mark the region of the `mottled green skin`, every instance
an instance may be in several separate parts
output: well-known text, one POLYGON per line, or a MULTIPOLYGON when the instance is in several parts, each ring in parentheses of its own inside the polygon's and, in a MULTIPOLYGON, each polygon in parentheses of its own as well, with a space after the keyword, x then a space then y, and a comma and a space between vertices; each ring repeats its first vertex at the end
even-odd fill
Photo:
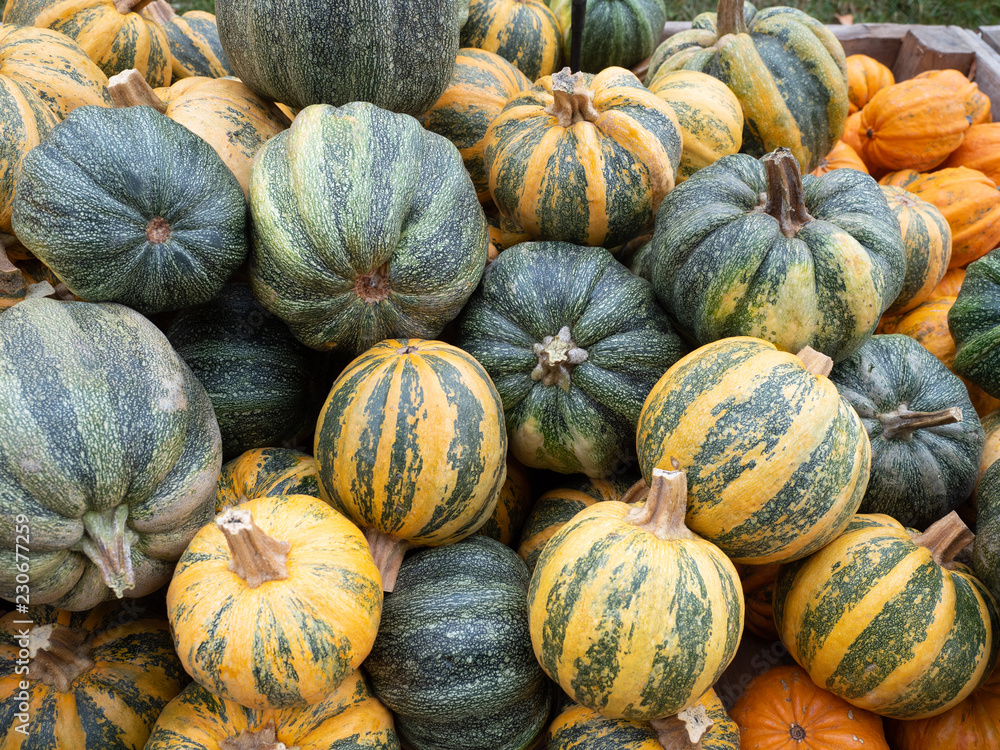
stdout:
POLYGON ((973 563, 976 574, 1000 602, 1000 461, 995 461, 984 473, 976 490, 977 510, 976 536, 973 548, 973 563))
POLYGON ((147 107, 109 108, 86 106, 77 108, 25 157, 13 208, 13 228, 22 243, 55 272, 76 295, 93 302, 121 302, 147 315, 205 302, 215 295, 247 255, 245 202, 239 182, 211 146, 183 126, 147 107), (169 237, 154 242, 147 234, 149 223, 159 217, 169 225, 169 237))
POLYGON ((980 456, 985 444, 985 434, 964 383, 912 337, 896 334, 874 336, 855 354, 837 364, 829 376, 841 394, 860 416, 871 441, 872 453, 871 475, 859 512, 889 514, 905 526, 923 529, 956 508, 967 499, 975 485, 980 456), (885 438, 880 415, 896 413, 902 406, 911 411, 934 412, 958 406, 962 414, 962 422, 919 429, 885 438))
POLYGON ((701 344, 741 334, 766 339, 785 351, 797 352, 806 344, 838 361, 854 353, 873 334, 880 315, 898 295, 905 275, 906 257, 898 223, 875 180, 850 168, 833 171, 819 178, 803 175, 805 208, 815 220, 806 222, 792 239, 783 234, 776 219, 761 210, 767 183, 764 162, 742 153, 723 158, 698 172, 669 193, 658 211, 651 249, 652 284, 661 303, 680 329, 701 344))
POLYGON ((296 340, 284 324, 268 312, 254 298, 247 283, 227 284, 211 302, 187 308, 176 315, 167 331, 169 341, 205 387, 212 402, 222 437, 223 459, 229 460, 250 449, 275 445, 293 437, 314 420, 320 405, 312 390, 313 367, 316 353, 296 340))
POLYGON ((174 67, 174 77, 179 78, 176 68, 180 67, 189 76, 221 77, 234 75, 231 65, 220 40, 215 17, 208 13, 197 11, 190 11, 177 19, 180 23, 168 23, 162 24, 168 40, 174 67))
POLYGON ((398 734, 416 750, 517 750, 529 747, 543 730, 548 718, 551 699, 550 684, 533 656, 529 632, 526 600, 529 576, 523 561, 511 550, 496 540, 476 535, 451 545, 421 551, 403 560, 394 592, 385 596, 378 636, 365 663, 378 698, 395 713, 398 734))
POLYGON ((250 261, 250 278, 254 293, 266 308, 285 322, 300 341, 316 349, 336 349, 353 356, 388 337, 435 338, 456 315, 478 284, 486 259, 488 224, 458 150, 444 137, 423 129, 415 119, 360 102, 338 108, 318 104, 299 113, 290 128, 269 140, 258 153, 251 171, 250 198, 255 242, 250 261), (370 271, 385 276, 388 296, 375 302, 364 299, 355 290, 355 282, 370 271))
POLYGON ((480 288, 467 305, 457 323, 456 343, 474 356, 488 372, 502 398, 508 432, 515 456, 526 465, 567 473, 581 472, 593 477, 606 475, 634 453, 634 434, 641 405, 658 378, 685 353, 682 342, 655 301, 650 284, 632 275, 604 249, 582 247, 560 242, 524 243, 503 252, 490 268, 480 288), (531 377, 540 360, 532 347, 568 325, 574 345, 587 351, 587 360, 571 369, 569 390, 531 377))
POLYGON ((333 3, 310 0, 217 0, 215 7, 219 35, 236 76, 259 95, 298 109, 314 104, 342 105, 354 101, 368 101, 391 111, 417 115, 429 108, 446 88, 457 55, 462 4, 452 0, 343 0, 333 3))
MULTIPOLYGON (((587 0, 585 22, 581 45, 580 70, 589 73, 597 73, 606 68, 614 66, 629 68, 652 54, 660 40, 667 17, 663 0, 587 0)), ((549 5, 558 19, 563 32, 563 52, 565 60, 569 59, 571 47, 572 0, 549 0, 549 5)))
POLYGON ((532 82, 562 67, 561 31, 559 21, 542 2, 537 8, 532 4, 507 0, 479 0, 471 4, 469 18, 461 28, 460 37, 460 47, 488 49, 511 63, 532 82), (490 32, 498 20, 497 16, 500 6, 508 13, 494 34, 490 32))
POLYGON ((992 396, 1000 398, 1000 252, 995 250, 966 266, 966 274, 954 305, 949 309, 948 318, 949 329, 956 344, 956 352, 953 368, 955 373, 967 378, 992 396))
MULTIPOLYGON (((31 601, 71 610, 89 609, 114 595, 81 545, 92 537, 84 525, 91 518, 127 508, 125 537, 130 543, 136 585, 124 595, 138 598, 169 581, 173 566, 197 530, 213 517, 216 482, 221 468, 221 439, 208 395, 189 369, 173 351, 162 333, 138 313, 122 305, 59 301, 44 298, 26 300, 0 314, 0 517, 28 516, 30 528, 31 601)), ((15 526, 9 522, 0 528, 0 597, 12 599, 15 591, 15 526)))
MULTIPOLYGON (((692 20, 690 29, 672 35, 657 46, 651 57, 644 83, 649 86, 665 61, 675 55, 684 54, 677 61, 696 57, 698 62, 694 63, 697 67, 685 65, 683 67, 700 70, 715 55, 712 46, 716 38, 716 12, 712 10, 698 14, 692 20)), ((744 20, 750 24, 757 12, 755 5, 745 1, 743 5, 744 20)))
POLYGON ((29 86, 3 76, 0 80, 0 119, 3 123, 3 136, 0 140, 0 231, 11 231, 11 209, 25 153, 47 135, 57 122, 56 116, 29 86))

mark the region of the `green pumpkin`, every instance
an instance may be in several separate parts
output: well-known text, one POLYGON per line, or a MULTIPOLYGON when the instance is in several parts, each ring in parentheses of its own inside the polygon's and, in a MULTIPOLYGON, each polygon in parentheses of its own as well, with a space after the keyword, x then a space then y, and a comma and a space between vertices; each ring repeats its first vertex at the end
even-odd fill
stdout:
POLYGON ((992 396, 1000 398, 1000 252, 995 250, 966 266, 966 273, 956 300, 948 314, 948 326, 956 345, 956 351, 953 368, 955 373, 968 379, 992 396))
MULTIPOLYGON (((213 517, 216 482, 221 466, 221 438, 207 393, 159 330, 135 311, 122 305, 58 301, 42 298, 25 300, 0 314, 0 515, 30 528, 31 602, 73 610, 90 609, 107 598, 144 596, 169 581, 175 563, 197 530, 213 517)), ((17 590, 19 542, 11 522, 0 538, 0 597, 13 600, 17 590)))
MULTIPOLYGON (((667 17, 663 0, 587 0, 584 26, 581 45, 580 70, 595 74, 608 67, 619 67, 630 68, 652 54, 661 38, 667 17)), ((548 0, 550 7, 557 18, 562 29, 563 53, 567 61, 570 56, 572 37, 571 25, 573 0, 548 0)))
POLYGON ((220 38, 236 76, 258 94, 296 109, 319 103, 337 106, 356 101, 368 101, 390 111, 419 115, 436 101, 447 85, 458 50, 461 19, 469 4, 450 0, 345 0, 335 3, 306 0, 217 0, 215 8, 220 38))
POLYGON ((255 241, 250 264, 250 278, 254 294, 268 310, 284 321, 299 340, 315 349, 335 349, 353 356, 390 337, 434 338, 456 316, 479 282, 485 263, 488 238, 486 219, 458 150, 446 138, 425 130, 412 118, 358 101, 339 108, 317 104, 298 113, 291 127, 269 140, 258 153, 251 170, 250 197, 255 241))
POLYGON ((543 0, 474 0, 470 5, 469 19, 461 28, 460 43, 463 48, 477 48, 495 53, 509 62, 529 79, 534 81, 543 76, 550 75, 562 66, 562 34, 559 22, 543 0))
POLYGON ((264 309, 253 296, 247 283, 228 284, 211 302, 187 308, 176 315, 166 333, 172 345, 205 387, 212 402, 222 436, 223 458, 229 460, 250 449, 276 445, 294 437, 315 422, 322 399, 315 391, 313 377, 318 361, 317 353, 297 341, 283 323, 264 309))
POLYGON ((666 196, 657 215, 649 263, 657 296, 682 333, 702 344, 732 336, 763 338, 792 353, 808 345, 838 361, 854 353, 873 334, 881 315, 899 294, 906 270, 906 257, 898 222, 875 180, 856 170, 840 169, 819 177, 799 175, 798 163, 787 149, 779 149, 760 160, 744 154, 728 155, 700 170, 666 196))
POLYGON ((211 146, 183 126, 148 107, 109 108, 86 106, 74 109, 24 161, 13 207, 13 230, 24 245, 57 274, 74 294, 91 302, 121 302, 147 315, 209 301, 246 257, 246 206, 240 183, 211 146))
POLYGON ((973 563, 976 574, 983 582, 996 598, 1000 601, 1000 461, 995 461, 988 467, 980 480, 976 492, 977 512, 976 536, 973 548, 973 563))
POLYGON ((376 696, 395 713, 397 733, 415 750, 442 750, 449 747, 470 750, 518 750, 529 747, 543 731, 548 718, 551 699, 550 685, 534 657, 528 630, 527 597, 529 577, 524 563, 513 551, 492 538, 475 535, 455 544, 420 551, 403 560, 395 591, 385 596, 377 639, 365 662, 376 696))
POLYGON ((199 10, 190 10, 178 16, 167 0, 155 0, 143 9, 142 14, 160 24, 167 36, 172 62, 172 77, 174 81, 193 76, 217 78, 234 75, 219 37, 216 18, 212 13, 199 10))
POLYGON ((634 435, 639 411, 654 382, 685 352, 682 343, 655 301, 650 284, 632 275, 604 249, 580 247, 562 242, 525 243, 505 251, 492 263, 479 291, 471 299, 457 322, 456 343, 479 361, 493 379, 503 403, 512 454, 527 466, 598 477, 610 473, 634 455, 634 435))
POLYGON ((782 6, 757 11, 754 6, 741 0, 719 0, 717 13, 704 13, 694 18, 691 29, 672 36, 655 50, 646 78, 647 86, 660 70, 688 69, 707 73, 723 81, 740 100, 744 113, 743 152, 759 157, 779 147, 790 148, 806 173, 814 170, 844 132, 848 109, 845 51, 835 36, 819 21, 798 9, 782 6))
POLYGON ((985 441, 985 433, 963 382, 913 338, 899 334, 873 336, 858 352, 835 366, 828 377, 861 418, 871 442, 872 460, 870 479, 859 512, 891 515, 905 526, 924 528, 956 508, 972 493, 985 441))

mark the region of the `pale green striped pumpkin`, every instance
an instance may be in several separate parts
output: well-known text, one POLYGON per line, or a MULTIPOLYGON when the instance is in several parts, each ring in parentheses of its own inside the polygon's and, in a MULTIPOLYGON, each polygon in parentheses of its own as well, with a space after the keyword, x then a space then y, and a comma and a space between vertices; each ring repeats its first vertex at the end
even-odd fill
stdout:
POLYGON ((948 312, 948 326, 956 345, 953 369, 955 373, 971 381, 992 396, 1000 398, 1000 252, 995 250, 967 265, 965 276, 954 304, 948 312))
POLYGON ((812 556, 782 568, 774 593, 775 619, 782 642, 816 684, 853 704, 887 717, 910 720, 937 715, 960 702, 991 674, 1000 646, 1000 617, 995 599, 969 569, 951 560, 973 538, 954 512, 919 536, 887 515, 857 515, 839 538, 812 556))
MULTIPOLYGON (((582 35, 580 61, 580 70, 594 74, 613 66, 629 68, 652 54, 661 38, 667 17, 664 0, 586 0, 585 22, 582 35)), ((572 12, 573 0, 547 0, 561 27, 564 59, 569 60, 572 42, 572 12)))
POLYGON ((532 82, 543 76, 550 75, 560 68, 563 61, 561 27, 556 17, 543 0, 472 0, 469 9, 469 18, 461 28, 460 43, 462 47, 477 48, 495 53, 509 62, 532 82))

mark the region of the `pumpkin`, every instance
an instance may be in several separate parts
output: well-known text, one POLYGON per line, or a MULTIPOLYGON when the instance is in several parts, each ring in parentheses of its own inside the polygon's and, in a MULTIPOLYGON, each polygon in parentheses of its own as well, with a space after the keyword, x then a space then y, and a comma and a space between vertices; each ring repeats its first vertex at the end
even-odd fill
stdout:
POLYGON ((838 361, 856 351, 873 332, 883 311, 899 295, 907 266, 898 222, 874 180, 861 172, 841 168, 820 177, 800 176, 799 165, 788 149, 779 149, 760 160, 743 153, 724 157, 674 189, 660 206, 651 243, 652 284, 659 300, 681 333, 701 344, 736 335, 763 338, 792 353, 808 345, 838 361))
POLYGON ((305 495, 260 496, 229 509, 198 531, 179 560, 166 594, 168 617, 181 663, 196 682, 214 695, 256 709, 292 708, 317 703, 348 679, 372 649, 382 609, 380 577, 361 531, 319 499, 305 495))
POLYGON ((473 0, 469 5, 469 18, 461 28, 460 45, 464 48, 476 48, 494 53, 511 64, 528 79, 528 85, 540 77, 550 75, 561 67, 563 55, 560 23, 543 0, 473 0))
POLYGON ((755 635, 773 641, 779 637, 774 621, 772 600, 774 587, 781 566, 777 564, 738 566, 746 607, 746 628, 755 635))
POLYGON ((386 597, 378 637, 365 665, 378 698, 395 713, 396 728, 402 740, 416 750, 450 747, 468 750, 517 750, 528 747, 543 731, 548 718, 551 699, 550 685, 534 657, 529 639, 527 606, 528 574, 523 561, 511 550, 494 539, 477 535, 447 546, 418 551, 406 559, 399 570, 398 589, 386 597))
POLYGON ((532 507, 525 522, 517 552, 527 565, 529 572, 533 572, 539 555, 550 538, 577 513, 597 502, 616 500, 620 502, 639 477, 633 472, 627 470, 619 475, 599 479, 581 476, 541 495, 532 507))
POLYGON ((851 747, 860 750, 890 750, 885 738, 882 719, 878 715, 854 707, 842 699, 816 686, 799 666, 778 665, 755 677, 731 710, 731 716, 738 725, 742 746, 748 748, 792 748, 807 747, 811 750, 846 750, 851 747))
POLYGON ((456 542, 478 530, 493 513, 505 478, 507 445, 501 400, 487 373, 473 357, 458 348, 440 341, 391 339, 379 343, 350 363, 334 382, 317 421, 313 453, 319 465, 321 496, 364 529, 380 569, 385 590, 392 592, 400 561, 408 546, 438 546, 456 542))
MULTIPOLYGON (((596 74, 609 67, 629 68, 651 55, 661 38, 667 17, 663 0, 631 0, 625 3, 614 0, 585 0, 585 19, 580 46, 580 70, 586 73, 596 74)), ((572 43, 572 12, 573 0, 547 0, 562 30, 563 57, 567 62, 570 58, 572 43)))
POLYGON ((832 150, 821 160, 819 165, 809 173, 818 177, 836 169, 849 168, 868 173, 868 169, 855 150, 843 140, 838 140, 832 150))
POLYGON ((936 69, 924 71, 918 74, 913 78, 931 80, 954 90, 962 97, 967 117, 972 125, 992 122, 991 111, 991 103, 988 97, 980 91, 978 85, 956 69, 936 69))
POLYGON ((51 108, 58 119, 63 119, 75 108, 82 105, 112 106, 107 89, 107 76, 70 37, 47 29, 4 25, 0 29, 0 77, 10 78, 28 85, 41 100, 51 108))
POLYGON ((521 530, 532 506, 530 481, 526 468, 508 455, 506 462, 506 477, 501 489, 496 507, 486 523, 475 533, 487 536, 509 546, 514 546, 520 536, 521 530))
POLYGON ((531 89, 511 98, 486 130, 484 154, 490 192, 501 214, 526 231, 532 238, 606 247, 621 245, 651 226, 659 204, 674 185, 682 147, 680 126, 671 106, 645 88, 631 72, 613 66, 596 75, 569 72, 568 68, 538 80, 531 89))
POLYGON ((952 236, 950 227, 945 217, 936 207, 903 188, 882 185, 882 192, 899 223, 906 256, 906 270, 902 290, 884 314, 890 315, 908 312, 931 297, 947 270, 951 259, 952 236))
POLYGON ((577 750, 581 748, 625 750, 687 750, 692 747, 701 750, 740 750, 739 728, 729 717, 715 690, 709 689, 694 706, 705 711, 698 717, 672 717, 650 724, 603 717, 597 712, 578 704, 571 704, 563 708, 554 718, 547 731, 548 750, 577 750), (707 716, 708 727, 699 724, 698 720, 704 721, 707 716), (693 733, 688 731, 689 725, 694 729, 693 733))
MULTIPOLYGON (((848 117, 845 124, 844 132, 840 139, 851 148, 861 159, 862 153, 862 144, 860 132, 861 120, 861 113, 858 111, 848 117)), ((866 165, 866 172, 870 171, 866 165)))
POLYGON ((191 684, 166 706, 156 723, 144 750, 204 750, 209 747, 224 750, 295 747, 334 748, 338 750, 399 750, 400 746, 394 730, 391 714, 374 696, 361 670, 355 670, 335 689, 315 704, 299 708, 271 709, 251 709, 214 695, 196 683, 191 684))
POLYGON ((686 350, 657 303, 649 283, 635 277, 605 249, 578 247, 565 242, 526 243, 506 250, 493 264, 457 322, 455 343, 478 360, 490 376, 502 400, 511 452, 525 466, 601 477, 632 456, 636 422, 642 403, 654 383, 686 350))
POLYGON ((1000 122, 995 123, 991 122, 972 125, 966 133, 961 145, 951 153, 943 164, 944 168, 964 167, 975 170, 984 174, 995 183, 1000 184, 1000 122))
POLYGON ((172 79, 177 80, 193 76, 202 76, 217 78, 233 75, 225 50, 220 42, 215 14, 199 10, 189 10, 181 15, 177 14, 167 0, 154 0, 141 11, 144 16, 160 24, 166 33, 172 64, 172 79))
POLYGON ((977 485, 975 498, 977 511, 976 527, 977 532, 973 549, 973 563, 976 574, 991 592, 995 596, 1000 596, 1000 462, 994 461, 982 474, 977 485))
POLYGON ((259 448, 250 450, 223 464, 217 486, 215 509, 216 514, 250 499, 274 495, 301 494, 319 497, 318 465, 313 457, 299 451, 285 448, 259 448))
POLYGON ((413 118, 394 114, 368 103, 356 102, 337 108, 321 104, 299 112, 291 127, 268 141, 257 154, 251 170, 250 197, 254 242, 249 268, 252 289, 265 308, 284 321, 299 340, 316 349, 336 349, 354 357, 378 342, 394 336, 430 338, 438 335, 472 294, 482 274, 488 243, 485 217, 458 150, 445 138, 425 130, 413 118))
POLYGON ((915 339, 899 334, 873 336, 856 354, 835 366, 829 376, 839 392, 859 414, 871 441, 872 459, 870 479, 859 510, 863 513, 889 514, 905 526, 924 528, 958 507, 972 493, 986 436, 963 383, 915 339))
POLYGON ((152 86, 169 85, 171 78, 171 56, 167 35, 159 23, 143 17, 139 12, 152 0, 8 0, 3 11, 3 23, 47 28, 60 32, 74 40, 108 77, 130 68, 137 68, 152 86))
POLYGON ((986 587, 965 567, 952 560, 974 537, 954 510, 922 533, 908 530, 889 516, 858 514, 839 538, 811 556, 783 567, 774 592, 775 618, 783 644, 815 684, 854 705, 890 718, 919 719, 941 713, 964 700, 991 673, 998 653, 998 606, 986 587))
POLYGON ((208 144, 185 127, 144 106, 119 109, 84 107, 72 111, 39 146, 26 155, 13 208, 13 226, 23 244, 58 275, 73 293, 88 300, 122 302, 147 315, 209 301, 246 257, 246 205, 236 179, 208 144))
MULTIPOLYGON (((515 95, 530 88, 532 84, 516 67, 497 54, 482 49, 464 48, 459 50, 454 70, 447 89, 429 110, 419 120, 424 127, 449 139, 459 150, 465 166, 473 180, 480 202, 485 203, 491 200, 483 153, 488 126, 499 114, 508 100, 515 95)), ((527 8, 534 6, 513 0, 503 0, 517 6, 527 8)), ((539 6, 544 7, 539 0, 535 0, 539 6)))
POLYGON ((860 155, 873 172, 906 169, 925 171, 940 165, 961 143, 969 124, 961 96, 951 88, 927 79, 910 79, 880 89, 863 108, 859 125, 860 155))
POLYGON ((467 4, 450 0, 367 0, 363 3, 318 4, 313 0, 217 0, 215 7, 219 36, 234 74, 260 96, 299 110, 313 104, 341 105, 359 101, 370 102, 386 110, 417 116, 428 109, 443 93, 451 74, 459 46, 459 31, 467 4))
POLYGON ((1000 410, 994 410, 980 420, 985 434, 986 442, 980 460, 977 476, 977 485, 979 480, 992 463, 1000 458, 1000 410))
POLYGON ((878 91, 895 83, 894 75, 888 67, 872 57, 862 54, 853 54, 845 58, 848 88, 849 114, 859 111, 874 95, 878 91))
MULTIPOLYGON (((183 687, 188 680, 175 653, 166 620, 138 603, 123 604, 107 602, 85 612, 61 611, 45 605, 32 607, 23 613, 11 612, 0 619, 0 700, 5 718, 0 734, 0 746, 7 748, 101 748, 105 750, 132 750, 143 747, 161 710, 183 687)), ((27 592, 20 601, 29 601, 27 592)))
POLYGON ((956 345, 956 352, 953 367, 954 372, 970 380, 992 396, 1000 398, 1000 321, 997 304, 1000 299, 1000 253, 992 252, 968 265, 965 277, 958 295, 948 314, 948 326, 956 345))
POLYGON ((737 153, 742 143, 743 121, 742 109, 734 94, 719 80, 699 71, 675 70, 655 77, 649 85, 649 90, 668 103, 676 114, 682 135, 682 150, 676 178, 678 184, 702 168, 727 155, 737 153))
POLYGON ((676 460, 689 477, 687 523, 691 530, 720 547, 734 561, 751 564, 779 563, 803 557, 834 540, 849 523, 861 502, 868 482, 871 452, 869 439, 857 414, 828 378, 830 359, 807 348, 797 356, 777 350, 770 342, 748 337, 731 337, 700 347, 680 360, 658 381, 644 403, 637 430, 639 465, 645 478, 676 460))
POLYGON ((965 268, 954 268, 948 269, 930 296, 930 298, 950 296, 957 297, 965 277, 965 268))
POLYGON ((251 163, 256 153, 267 140, 288 127, 290 121, 276 105, 260 98, 237 79, 193 77, 184 78, 164 93, 165 101, 150 87, 135 69, 113 76, 109 83, 110 94, 117 107, 144 105, 152 107, 208 142, 236 177, 246 196, 248 192, 251 163))
MULTIPOLYGON (((0 515, 31 527, 31 602, 77 611, 90 609, 109 597, 142 597, 169 581, 173 565, 195 533, 212 515, 216 479, 221 465, 221 440, 211 404, 203 387, 170 346, 164 335, 144 317, 124 305, 27 299, 3 312, 0 334, 0 515)), ((16 588, 16 542, 12 525, 0 540, 0 597, 13 599, 16 588)))
POLYGON ((798 9, 781 6, 759 10, 743 0, 719 0, 716 13, 703 13, 692 22, 692 29, 671 36, 656 49, 646 79, 649 83, 659 71, 678 69, 698 70, 717 77, 731 89, 742 105, 744 116, 742 151, 758 158, 778 147, 789 147, 805 173, 814 170, 844 132, 848 109, 848 95, 845 55, 841 44, 822 23, 798 9))
POLYGON ((492 201, 483 205, 487 220, 490 244, 494 246, 495 251, 493 259, 503 250, 518 244, 530 241, 530 236, 521 228, 508 219, 502 216, 492 201))

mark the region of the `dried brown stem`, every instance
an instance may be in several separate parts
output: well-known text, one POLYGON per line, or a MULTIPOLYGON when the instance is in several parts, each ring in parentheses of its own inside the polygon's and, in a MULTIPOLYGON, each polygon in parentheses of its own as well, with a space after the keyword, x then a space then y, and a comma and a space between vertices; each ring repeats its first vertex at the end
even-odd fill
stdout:
POLYGON ((702 739, 704 735, 714 724, 714 720, 708 716, 707 711, 700 703, 673 716, 653 720, 649 723, 657 733, 659 743, 664 750, 699 750, 702 746, 702 739))
POLYGON ((143 15, 152 20, 162 25, 168 24, 178 17, 177 14, 167 0, 153 0, 144 10, 143 15))
POLYGON ((532 380, 539 381, 544 385, 557 385, 565 391, 569 391, 571 384, 571 374, 574 367, 587 361, 588 357, 586 350, 579 348, 573 340, 569 326, 563 326, 555 336, 546 336, 542 342, 534 344, 534 351, 537 357, 537 364, 531 373, 532 380))
POLYGON ((268 535, 256 525, 249 510, 236 508, 229 508, 216 518, 216 524, 225 536, 231 555, 229 570, 242 578, 251 589, 270 581, 287 579, 287 557, 291 546, 286 542, 276 540, 268 535))
POLYGON ((825 377, 829 375, 833 367, 833 361, 829 356, 807 346, 801 349, 796 355, 804 364, 804 369, 809 372, 815 375, 825 377))
POLYGON ((573 74, 568 66, 551 75, 553 103, 545 109, 546 113, 552 115, 560 127, 567 128, 581 121, 596 122, 600 115, 593 103, 593 92, 587 87, 585 74, 578 72, 573 74))
POLYGON ((108 91, 116 108, 123 108, 143 105, 152 107, 162 114, 166 112, 167 106, 156 94, 153 89, 137 69, 128 69, 110 77, 108 84, 108 91))
POLYGON ((960 407, 953 407, 933 412, 926 412, 910 411, 904 403, 896 411, 879 415, 879 420, 882 425, 882 436, 887 439, 908 439, 915 430, 957 423, 962 422, 963 416, 960 407))
POLYGON ((380 573, 382 581, 382 587, 385 592, 392 592, 395 586, 398 573, 406 552, 411 546, 410 542, 372 528, 368 528, 363 530, 376 566, 380 573))
POLYGON ((962 520, 956 511, 952 511, 947 515, 934 523, 923 532, 912 537, 912 541, 918 545, 929 549, 935 562, 945 567, 950 567, 956 555, 973 542, 975 538, 973 533, 962 520))
POLYGON ((685 520, 687 505, 687 486, 685 472, 678 470, 677 459, 672 459, 675 470, 671 471, 655 468, 649 490, 644 505, 633 507, 626 516, 626 522, 644 529, 662 540, 689 538, 698 537, 686 527, 685 520))
POLYGON ((277 740, 277 733, 275 721, 272 717, 260 730, 242 730, 239 735, 223 739, 219 746, 220 750, 299 750, 299 746, 290 747, 277 740))
POLYGON ((719 0, 717 8, 717 18, 716 22, 717 36, 721 37, 728 34, 747 33, 748 29, 743 10, 743 0, 719 0))
POLYGON ((70 691, 74 681, 93 667, 94 663, 90 658, 90 646, 88 632, 57 624, 49 624, 34 627, 28 635, 28 648, 30 660, 28 671, 32 680, 38 680, 60 692, 65 693, 70 691))
POLYGON ((114 0, 115 8, 123 15, 133 12, 139 13, 154 0, 114 0))
POLYGON ((763 157, 766 172, 767 186, 766 201, 761 210, 777 220, 781 231, 788 238, 794 237, 805 224, 814 220, 806 210, 800 165, 790 150, 784 147, 780 147, 763 157))

